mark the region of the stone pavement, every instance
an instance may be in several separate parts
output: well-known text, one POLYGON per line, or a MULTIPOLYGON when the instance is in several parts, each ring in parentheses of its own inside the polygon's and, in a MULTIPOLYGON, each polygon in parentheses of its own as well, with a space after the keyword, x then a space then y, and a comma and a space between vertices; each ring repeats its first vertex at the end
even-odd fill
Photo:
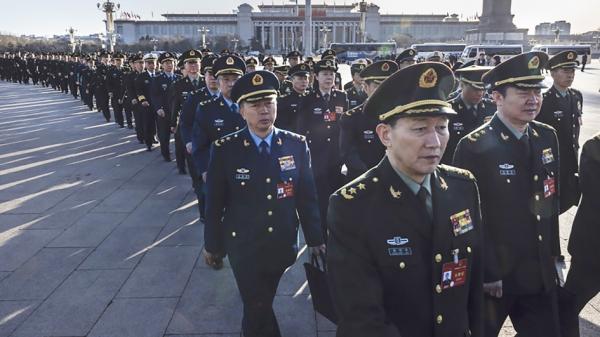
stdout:
MULTIPOLYGON (((205 267, 200 257, 203 233, 188 176, 178 175, 174 163, 163 162, 158 150, 148 154, 130 129, 118 129, 113 123, 105 123, 100 113, 88 111, 72 97, 44 88, 0 82, 0 337, 87 336, 91 337, 240 336, 241 304, 230 269, 214 271, 205 267)), ((274 307, 285 337, 333 337, 335 327, 313 311, 301 263, 297 263, 283 276, 274 307)), ((584 91, 586 113, 582 141, 600 129, 600 66, 595 62, 586 74, 579 73, 575 85, 584 91)), ((582 313, 583 336, 600 336, 600 297, 596 297, 582 313)), ((565 248, 574 209, 563 217, 561 236, 565 248)), ((508 323, 503 336, 513 335, 508 323)), ((305 251, 298 259, 306 261, 305 251)))

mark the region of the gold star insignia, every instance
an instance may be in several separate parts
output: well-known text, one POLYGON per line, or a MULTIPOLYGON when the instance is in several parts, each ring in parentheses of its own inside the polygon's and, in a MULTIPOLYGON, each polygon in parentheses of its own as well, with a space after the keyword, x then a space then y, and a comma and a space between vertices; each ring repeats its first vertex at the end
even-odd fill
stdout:
POLYGON ((445 180, 441 177, 439 177, 440 181, 440 186, 442 190, 446 191, 448 188, 448 186, 445 180))
POLYGON ((243 141, 245 147, 246 147, 250 146, 250 142, 246 139, 244 139, 244 143, 243 141))
POLYGON ((280 138, 278 138, 276 143, 281 146, 282 144, 282 139, 280 138))
POLYGON ((398 191, 394 190, 393 186, 390 186, 389 190, 391 195, 392 195, 392 197, 396 199, 400 199, 402 193, 400 192, 402 191, 398 191))
POLYGON ((359 190, 365 190, 366 188, 364 184, 363 183, 359 183, 357 186, 359 190))
POLYGON ((342 189, 340 192, 340 193, 345 199, 350 200, 354 198, 355 197, 347 193, 346 189, 342 189))
POLYGON ((502 131, 501 134, 500 133, 502 139, 505 141, 507 141, 509 138, 509 136, 505 135, 502 131))
POLYGON ((349 193, 352 194, 356 194, 356 192, 357 192, 355 188, 351 187, 353 188, 349 188, 349 193))

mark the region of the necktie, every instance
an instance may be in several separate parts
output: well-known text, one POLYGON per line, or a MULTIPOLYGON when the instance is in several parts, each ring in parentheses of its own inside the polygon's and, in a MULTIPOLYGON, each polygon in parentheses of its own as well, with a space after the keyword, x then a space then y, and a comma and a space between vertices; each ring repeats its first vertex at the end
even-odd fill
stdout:
POLYGON ((194 87, 196 88, 198 84, 198 80, 196 79, 195 78, 192 82, 194 87))
POLYGON ((529 137, 527 131, 527 129, 525 132, 519 140, 519 144, 522 152, 525 158, 529 158, 531 154, 531 150, 530 146, 529 137))
POLYGON ((326 102, 329 102, 330 95, 328 94, 324 94, 323 97, 326 102))
POLYGON ((237 103, 233 103, 231 106, 231 111, 237 113, 238 113, 239 110, 238 105, 237 103))
POLYGON ((429 217, 430 221, 432 217, 432 214, 428 206, 427 207, 427 203, 428 191, 427 190, 422 184, 417 194, 417 196, 419 199, 423 208, 426 212, 429 217))
POLYGON ((269 147, 268 143, 264 140, 262 140, 259 146, 260 150, 259 153, 261 157, 266 158, 269 156, 269 147))

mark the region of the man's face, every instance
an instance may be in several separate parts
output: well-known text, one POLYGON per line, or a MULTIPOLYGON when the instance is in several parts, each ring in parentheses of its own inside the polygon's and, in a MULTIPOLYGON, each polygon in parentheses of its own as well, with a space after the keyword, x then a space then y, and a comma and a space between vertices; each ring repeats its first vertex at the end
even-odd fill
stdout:
POLYGON ((319 81, 319 86, 324 89, 330 89, 334 86, 335 76, 335 72, 331 70, 321 70, 316 76, 318 83, 319 81))
POLYGON ((504 96, 496 90, 492 94, 493 98, 496 103, 498 111, 513 124, 525 124, 533 121, 540 111, 542 104, 543 97, 540 88, 524 88, 508 87, 504 96))
POLYGON ((219 88, 219 85, 216 78, 215 78, 213 73, 211 70, 207 70, 204 75, 205 81, 207 88, 214 92, 215 90, 216 92, 219 88))
POLYGON ((448 118, 444 116, 436 117, 406 117, 398 119, 393 126, 386 124, 379 124, 376 128, 377 133, 381 141, 387 147, 387 154, 391 161, 396 163, 397 168, 412 178, 417 177, 423 177, 433 172, 439 163, 446 147, 449 138, 448 125, 448 118))
POLYGON ((363 84, 363 89, 367 95, 368 96, 370 97, 375 91, 379 86, 380 84, 374 81, 368 81, 363 84))
POLYGON ((114 59, 115 66, 119 67, 119 68, 121 67, 123 63, 123 59, 119 59, 121 58, 117 59, 114 59))
POLYGON ((288 61, 291 67, 292 67, 298 64, 299 62, 299 57, 292 57, 288 58, 288 61))
POLYGON ((484 90, 481 90, 474 87, 465 83, 461 83, 462 90, 461 93, 463 101, 468 104, 473 106, 479 104, 483 98, 484 92, 484 90))
POLYGON ((354 83, 357 85, 361 86, 363 82, 363 81, 361 77, 359 72, 357 72, 353 74, 352 78, 354 83))
POLYGON ((174 64, 172 60, 167 60, 163 62, 162 63, 162 67, 164 72, 170 73, 173 72, 174 66, 174 64))
POLYGON ((551 75, 556 85, 562 88, 567 88, 571 86, 574 80, 575 74, 575 69, 573 68, 569 69, 565 68, 559 68, 551 71, 551 75))
POLYGON ((186 64, 184 65, 185 69, 189 75, 195 76, 198 73, 199 69, 199 64, 197 60, 190 60, 184 63, 186 64))
POLYGON ((133 63, 134 67, 137 72, 142 72, 144 69, 144 62, 142 61, 137 61, 133 63))
POLYGON ((307 89, 309 84, 309 80, 308 75, 297 74, 292 77, 292 84, 295 91, 299 92, 303 92, 307 89))
POLYGON ((252 65, 247 65, 246 72, 249 73, 254 72, 256 71, 256 67, 252 65))
POLYGON ((146 69, 150 72, 154 72, 156 67, 156 63, 152 60, 153 61, 146 61, 145 64, 146 69))
POLYGON ((268 63, 264 65, 264 70, 266 70, 272 72, 274 71, 274 64, 272 63, 268 63))
POLYGON ((281 83, 286 79, 286 75, 285 74, 278 71, 276 72, 275 73, 275 74, 280 83, 281 83))
POLYGON ((217 77, 220 92, 226 97, 230 97, 231 91, 235 83, 240 77, 240 75, 234 74, 222 74, 217 77))
POLYGON ((253 102, 244 101, 240 107, 240 114, 246 121, 250 129, 257 132, 268 132, 271 127, 272 127, 277 115, 277 102, 275 97, 272 97, 253 102))

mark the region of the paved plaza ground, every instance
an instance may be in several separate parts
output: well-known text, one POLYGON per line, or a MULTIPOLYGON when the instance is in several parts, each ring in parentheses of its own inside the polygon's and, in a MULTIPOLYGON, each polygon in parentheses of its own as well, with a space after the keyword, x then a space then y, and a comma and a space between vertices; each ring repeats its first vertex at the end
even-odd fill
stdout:
MULTIPOLYGON (((106 123, 99 112, 91 112, 71 96, 37 86, 0 82, 0 337, 88 336, 93 337, 195 337, 239 336, 242 306, 231 271, 228 267, 220 271, 208 270, 200 257, 203 241, 203 225, 199 220, 189 176, 178 174, 174 163, 164 162, 157 148, 150 154, 138 143, 132 130, 117 128, 114 123, 106 123)), ((333 337, 335 327, 313 311, 301 263, 297 263, 284 274, 275 302, 275 309, 284 337, 333 337)), ((574 87, 581 89, 584 96, 584 124, 581 137, 582 142, 600 130, 600 64, 596 60, 584 73, 578 72, 574 87)), ((582 337, 600 336, 600 295, 584 309, 581 319, 582 337)), ((564 253, 575 208, 561 218, 561 242, 564 253)), ((502 337, 515 335, 508 323, 502 337)), ((298 262, 306 261, 306 252, 302 252, 298 262)))

